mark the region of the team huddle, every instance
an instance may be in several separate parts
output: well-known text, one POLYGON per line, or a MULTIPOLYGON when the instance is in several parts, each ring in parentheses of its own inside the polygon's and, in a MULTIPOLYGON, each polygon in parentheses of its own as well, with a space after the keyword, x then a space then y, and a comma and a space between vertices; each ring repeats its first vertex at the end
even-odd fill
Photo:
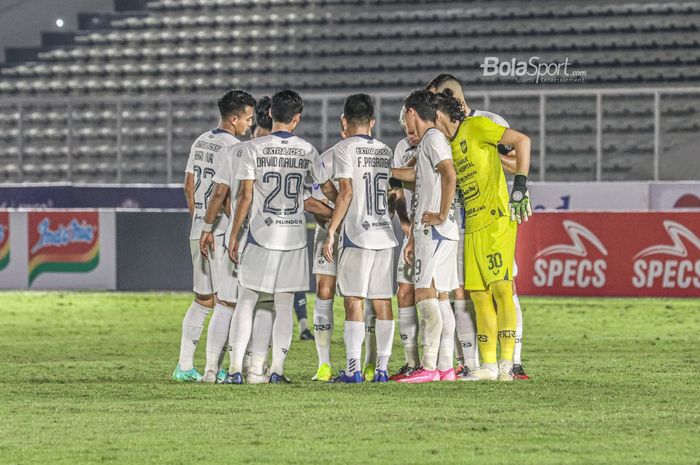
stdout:
POLYGON ((316 278, 314 333, 319 365, 314 380, 340 383, 466 381, 528 379, 521 365, 522 318, 514 284, 517 225, 532 215, 526 185, 530 156, 530 140, 496 114, 470 109, 456 77, 441 73, 423 89, 413 91, 405 98, 399 119, 407 135, 393 150, 372 136, 376 120, 373 100, 366 93, 347 96, 340 120, 340 141, 321 155, 311 143, 293 134, 302 117, 303 99, 295 92, 287 89, 257 101, 244 90, 229 90, 218 102, 221 120, 218 128, 202 134, 192 145, 186 170, 185 191, 192 220, 190 244, 194 273, 194 299, 183 320, 180 357, 172 379, 227 384, 290 383, 283 370, 292 340, 294 295, 309 289, 306 212, 316 218, 312 271, 316 278), (331 363, 331 337, 334 327, 333 303, 336 295, 343 299, 345 311, 343 334, 347 366, 334 375, 331 363), (389 371, 395 327, 392 305, 394 270, 397 275, 398 327, 405 357, 405 365, 393 375, 389 371), (194 353, 210 311, 204 374, 194 368, 194 353), (393 223, 397 219, 404 237, 397 264, 393 253, 399 242, 393 223), (504 172, 516 175, 509 195, 504 172), (231 355, 228 370, 222 367, 227 351, 231 355), (252 139, 240 140, 250 129, 252 139))

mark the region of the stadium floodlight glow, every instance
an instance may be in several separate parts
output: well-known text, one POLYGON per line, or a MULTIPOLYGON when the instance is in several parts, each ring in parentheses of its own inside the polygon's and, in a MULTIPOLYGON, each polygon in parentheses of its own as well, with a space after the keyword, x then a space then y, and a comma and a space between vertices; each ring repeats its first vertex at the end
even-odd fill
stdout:
POLYGON ((62 28, 64 26, 64 22, 62 18, 58 18, 55 23, 58 28, 62 28))

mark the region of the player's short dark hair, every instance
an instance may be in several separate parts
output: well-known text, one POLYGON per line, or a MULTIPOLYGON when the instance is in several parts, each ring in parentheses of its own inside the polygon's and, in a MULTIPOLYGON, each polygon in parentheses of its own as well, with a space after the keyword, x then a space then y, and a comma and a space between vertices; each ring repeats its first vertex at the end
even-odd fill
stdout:
POLYGON ((255 107, 256 102, 253 96, 249 93, 240 89, 231 89, 224 94, 218 101, 218 106, 221 117, 226 118, 232 115, 240 116, 244 111, 247 106, 255 107))
POLYGON ((428 90, 432 88, 439 89, 443 85, 448 82, 453 81, 462 86, 461 81, 453 75, 448 73, 441 73, 436 76, 426 85, 425 89, 428 90))
POLYGON ((448 115, 451 121, 460 121, 467 117, 460 101, 454 97, 452 90, 447 88, 440 92, 435 94, 437 101, 437 107, 439 111, 448 115))
POLYGON ((255 119, 254 124, 256 127, 260 127, 264 129, 271 130, 272 128, 272 119, 270 115, 271 98, 267 96, 264 96, 257 101, 254 111, 255 115, 255 119))
POLYGON ((299 94, 292 90, 287 89, 276 93, 271 100, 271 115, 273 121, 287 124, 292 122, 293 119, 296 114, 301 114, 303 110, 303 100, 299 94))
POLYGON ((375 112, 374 103, 371 97, 368 94, 361 93, 357 94, 353 94, 347 97, 344 103, 344 107, 343 114, 347 121, 351 123, 360 123, 364 124, 368 123, 375 118, 375 112))
POLYGON ((404 100, 404 106, 407 110, 414 109, 421 119, 432 122, 436 122, 437 110, 437 99, 436 95, 425 89, 419 89, 411 92, 404 100))

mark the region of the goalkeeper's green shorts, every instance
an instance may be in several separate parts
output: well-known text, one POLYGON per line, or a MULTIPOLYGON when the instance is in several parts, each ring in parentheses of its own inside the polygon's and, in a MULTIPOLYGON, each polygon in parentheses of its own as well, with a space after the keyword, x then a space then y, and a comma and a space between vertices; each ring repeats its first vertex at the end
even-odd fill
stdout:
POLYGON ((465 233, 464 246, 464 290, 487 290, 491 283, 503 280, 512 281, 517 231, 517 223, 511 220, 507 215, 499 218, 489 225, 472 233, 465 233))

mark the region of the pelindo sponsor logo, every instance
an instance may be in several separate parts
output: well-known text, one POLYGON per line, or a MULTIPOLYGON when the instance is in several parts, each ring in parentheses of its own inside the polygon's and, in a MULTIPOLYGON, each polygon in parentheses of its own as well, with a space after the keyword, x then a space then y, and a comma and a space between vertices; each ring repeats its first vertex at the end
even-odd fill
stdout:
POLYGON ((0 212, 0 270, 2 270, 8 266, 10 259, 9 222, 9 216, 8 212, 0 212))
POLYGON ((570 244, 557 244, 549 246, 539 251, 535 257, 533 283, 536 287, 543 287, 560 286, 566 288, 586 288, 590 287, 599 288, 605 286, 607 264, 605 259, 608 255, 608 250, 596 235, 582 224, 569 220, 563 220, 562 225, 571 242, 570 244), (584 240, 590 244, 596 252, 590 254, 584 240))
POLYGON ((84 273, 95 269, 99 263, 99 218, 97 212, 31 212, 28 219, 29 235, 29 286, 43 273, 64 272, 84 273))
POLYGON ((527 61, 521 61, 514 58, 502 61, 498 57, 490 56, 486 56, 480 67, 483 71, 483 76, 488 77, 513 77, 517 82, 528 83, 560 83, 573 82, 571 83, 583 82, 586 75, 586 71, 569 69, 574 67, 567 56, 562 62, 549 62, 543 61, 537 56, 530 57, 527 61))
POLYGON ((665 289, 674 288, 686 289, 691 287, 700 288, 700 240, 695 233, 681 223, 670 220, 664 220, 663 226, 672 244, 662 244, 650 246, 642 250, 634 257, 632 285, 637 288, 652 288, 660 286, 665 289), (686 244, 691 245, 693 254, 689 252, 686 244))

